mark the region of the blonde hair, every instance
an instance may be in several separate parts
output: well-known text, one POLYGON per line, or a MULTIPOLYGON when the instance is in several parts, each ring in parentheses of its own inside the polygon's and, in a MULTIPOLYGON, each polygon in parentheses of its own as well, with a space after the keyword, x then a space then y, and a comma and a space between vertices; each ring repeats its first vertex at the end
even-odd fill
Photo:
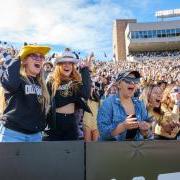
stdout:
POLYGON ((169 86, 168 84, 163 93, 162 102, 162 111, 164 111, 164 112, 168 110, 171 110, 173 106, 174 103, 172 101, 170 96, 171 90, 176 86, 174 84, 170 84, 169 86))
MULTIPOLYGON (((44 78, 44 76, 42 72, 39 72, 41 73, 37 75, 37 80, 40 85, 42 89, 42 95, 41 100, 38 100, 41 105, 43 111, 44 109, 46 114, 47 114, 49 110, 50 104, 50 98, 46 85, 44 78)), ((5 109, 7 104, 6 103, 4 93, 4 88, 2 87, 0 87, 0 96, 1 100, 0 107, 0 113, 2 113, 2 115, 5 109)), ((28 83, 31 84, 30 80, 28 78, 25 70, 25 66, 21 63, 20 70, 20 74, 23 79, 28 83)))
POLYGON ((72 70, 72 74, 71 72, 70 77, 65 77, 61 72, 61 66, 62 64, 60 63, 56 65, 54 71, 51 76, 50 78, 52 82, 52 95, 54 96, 56 92, 56 91, 60 85, 63 80, 65 80, 70 81, 70 80, 74 81, 73 86, 74 90, 76 90, 77 86, 75 85, 78 85, 82 83, 82 79, 81 76, 76 69, 75 65, 73 63, 72 67, 73 65, 72 70))
MULTIPOLYGON (((48 113, 50 105, 50 98, 47 88, 44 78, 44 75, 42 70, 37 76, 37 80, 40 85, 42 89, 42 97, 41 101, 38 102, 41 104, 42 108, 42 110, 44 109, 46 114, 48 113)), ((31 85, 31 83, 26 74, 25 68, 24 65, 21 64, 20 70, 20 74, 26 82, 30 83, 31 85)))
POLYGON ((6 105, 4 94, 4 90, 2 86, 0 86, 0 114, 4 114, 3 113, 5 109, 6 105))
POLYGON ((139 98, 142 100, 143 100, 144 103, 146 107, 149 107, 149 101, 153 88, 156 87, 155 85, 151 84, 145 87, 144 88, 139 98))

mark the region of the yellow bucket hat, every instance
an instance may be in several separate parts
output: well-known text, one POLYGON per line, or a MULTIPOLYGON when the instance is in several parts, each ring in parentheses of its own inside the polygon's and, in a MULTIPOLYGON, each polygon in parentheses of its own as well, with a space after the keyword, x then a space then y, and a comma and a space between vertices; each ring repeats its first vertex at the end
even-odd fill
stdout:
POLYGON ((32 45, 28 45, 23 47, 22 47, 18 55, 20 58, 20 60, 24 60, 26 56, 28 56, 30 54, 34 53, 38 53, 44 55, 45 55, 49 52, 51 48, 47 46, 32 45))

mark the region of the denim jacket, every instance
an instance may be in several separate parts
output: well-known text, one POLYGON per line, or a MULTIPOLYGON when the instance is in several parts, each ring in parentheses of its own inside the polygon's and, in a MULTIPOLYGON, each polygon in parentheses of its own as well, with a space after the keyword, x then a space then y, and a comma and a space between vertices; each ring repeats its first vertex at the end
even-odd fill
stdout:
MULTIPOLYGON (((97 120, 100 133, 100 140, 111 140, 113 139, 119 141, 126 140, 126 131, 114 137, 112 137, 111 132, 116 128, 118 124, 123 122, 126 118, 128 116, 123 107, 120 101, 120 99, 118 95, 113 95, 111 96, 110 96, 106 99, 104 101, 98 112, 97 120)), ((137 120, 138 121, 148 121, 148 114, 143 102, 136 98, 132 98, 133 103, 135 108, 135 112, 137 120)), ((144 138, 143 137, 138 130, 137 136, 136 134, 135 140, 141 140, 144 138)))

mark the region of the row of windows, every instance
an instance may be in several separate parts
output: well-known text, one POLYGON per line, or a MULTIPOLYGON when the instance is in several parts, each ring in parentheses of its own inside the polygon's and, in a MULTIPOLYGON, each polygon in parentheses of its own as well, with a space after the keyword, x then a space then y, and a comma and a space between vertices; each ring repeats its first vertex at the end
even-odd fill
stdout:
POLYGON ((171 37, 175 37, 180 36, 180 28, 176 28, 178 29, 169 29, 157 30, 141 31, 133 31, 129 33, 131 34, 129 34, 131 39, 147 38, 158 38, 171 37))

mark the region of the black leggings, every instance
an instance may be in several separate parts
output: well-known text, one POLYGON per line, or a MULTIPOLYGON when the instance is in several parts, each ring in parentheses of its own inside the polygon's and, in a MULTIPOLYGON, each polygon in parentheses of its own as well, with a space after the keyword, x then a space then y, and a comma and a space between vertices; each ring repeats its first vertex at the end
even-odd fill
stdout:
POLYGON ((43 139, 46 141, 55 141, 72 140, 78 140, 78 127, 74 113, 72 114, 68 114, 56 113, 56 128, 52 130, 53 129, 51 129, 46 132, 48 136, 47 136, 43 139))

